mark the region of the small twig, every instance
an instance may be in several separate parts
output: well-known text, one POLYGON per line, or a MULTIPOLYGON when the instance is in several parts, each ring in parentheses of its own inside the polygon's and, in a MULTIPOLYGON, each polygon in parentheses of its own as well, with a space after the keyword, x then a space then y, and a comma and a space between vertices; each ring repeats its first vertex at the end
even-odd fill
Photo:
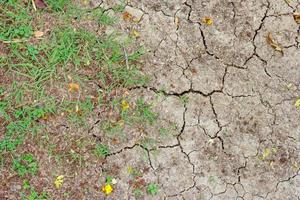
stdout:
POLYGON ((37 10, 34 0, 30 0, 32 1, 33 8, 36 12, 37 10))
POLYGON ((15 43, 19 43, 29 41, 27 40, 14 39, 11 41, 0 40, 0 42, 4 43, 5 44, 15 43))

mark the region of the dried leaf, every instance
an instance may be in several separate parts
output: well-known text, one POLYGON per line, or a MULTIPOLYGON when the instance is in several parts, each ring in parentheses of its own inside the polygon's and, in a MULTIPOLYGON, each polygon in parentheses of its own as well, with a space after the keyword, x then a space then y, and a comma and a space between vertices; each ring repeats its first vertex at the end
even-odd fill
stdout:
POLYGON ((174 21, 177 29, 179 28, 179 24, 180 22, 178 16, 177 18, 176 16, 174 21))
POLYGON ((265 148, 267 149, 264 149, 262 156, 262 160, 264 160, 269 156, 271 152, 269 148, 265 148))
POLYGON ((204 24, 208 25, 212 25, 213 24, 213 20, 209 17, 205 17, 201 20, 204 24))
POLYGON ((132 14, 130 14, 130 13, 126 11, 126 12, 123 13, 123 20, 127 21, 131 21, 133 18, 132 14))
POLYGON ((291 84, 290 82, 287 86, 287 89, 291 89, 293 86, 292 82, 291 84))
POLYGON ((77 92, 79 89, 79 84, 73 83, 69 83, 68 88, 69 86, 69 91, 72 92, 77 92))
POLYGON ((271 47, 277 51, 281 52, 282 54, 283 52, 283 51, 281 47, 280 48, 279 44, 274 41, 272 37, 271 33, 268 33, 267 37, 266 38, 267 43, 270 45, 271 45, 271 47))
POLYGON ((42 9, 47 7, 47 4, 43 1, 45 0, 34 0, 34 2, 37 8, 41 8, 42 9))
POLYGON ((140 37, 140 33, 135 29, 132 30, 132 35, 137 38, 140 37))
POLYGON ((295 102, 295 106, 298 107, 300 107, 300 99, 297 99, 295 102))
POLYGON ((293 15, 294 19, 297 24, 300 24, 300 13, 294 13, 293 15))
POLYGON ((44 34, 44 32, 40 31, 35 31, 34 34, 35 37, 38 38, 42 37, 44 34))

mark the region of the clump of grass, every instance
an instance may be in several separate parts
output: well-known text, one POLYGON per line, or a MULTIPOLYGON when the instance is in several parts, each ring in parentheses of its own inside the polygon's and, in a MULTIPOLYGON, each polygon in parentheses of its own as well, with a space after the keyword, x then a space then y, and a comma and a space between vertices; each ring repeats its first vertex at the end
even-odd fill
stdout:
POLYGON ((30 12, 30 7, 19 3, 19 1, 10 1, 6 2, 1 0, 0 5, 1 20, 0 23, 0 40, 5 41, 11 41, 14 39, 19 39, 28 38, 32 35, 33 31, 33 28, 31 24, 32 18, 29 14, 30 12))
POLYGON ((44 200, 48 199, 49 196, 46 192, 38 193, 34 187, 30 185, 29 181, 25 179, 23 182, 23 190, 20 194, 21 200, 44 200))
MULTIPOLYGON (((146 84, 150 80, 141 71, 136 61, 145 53, 142 47, 132 51, 127 48, 131 41, 129 36, 120 42, 120 36, 117 32, 107 35, 99 35, 84 28, 77 28, 72 24, 89 17, 101 26, 111 26, 118 20, 112 14, 100 8, 92 10, 80 8, 69 0, 46 0, 48 8, 34 12, 30 1, 10 0, 0 2, 0 45, 5 48, 4 55, 0 59, 0 67, 6 72, 5 76, 11 77, 6 85, 0 87, 0 122, 1 127, 0 150, 0 158, 2 166, 8 164, 5 160, 13 156, 12 166, 6 166, 17 172, 19 176, 29 178, 37 174, 39 168, 37 160, 32 154, 28 153, 19 155, 18 151, 22 151, 24 141, 29 138, 34 143, 39 133, 43 133, 49 155, 58 160, 71 159, 71 163, 75 162, 81 166, 85 160, 79 149, 67 149, 61 156, 55 151, 59 148, 59 144, 49 144, 53 136, 44 132, 44 127, 48 125, 49 121, 58 118, 66 121, 69 126, 88 130, 87 118, 97 114, 99 108, 107 111, 111 109, 118 115, 117 120, 108 118, 101 123, 101 129, 113 137, 117 134, 125 138, 124 127, 134 125, 142 126, 153 125, 157 119, 157 114, 152 111, 152 106, 140 98, 127 111, 120 109, 119 104, 122 99, 115 91, 121 91, 125 88, 129 88, 146 84), (36 26, 36 20, 42 19, 44 14, 56 22, 48 32, 43 25, 36 26), (72 81, 80 82, 80 88, 75 92, 68 91, 67 85, 72 81), (37 39, 34 34, 35 30, 46 31, 42 37, 37 39), (92 81, 96 88, 90 87, 92 81), (63 84, 67 88, 62 88, 63 84)), ((22 199, 45 199, 49 196, 45 193, 38 193, 27 181, 23 187, 24 191, 20 195, 22 199)), ((104 144, 97 144, 93 152, 96 156, 105 157, 110 154, 110 148, 104 144)), ((125 3, 113 9, 115 12, 123 12, 125 3)), ((151 143, 146 141, 145 146, 151 143)))
POLYGON ((109 147, 103 144, 96 144, 94 151, 94 154, 99 157, 104 157, 109 155, 110 153, 109 147))
POLYGON ((157 184, 151 183, 147 186, 147 193, 153 196, 157 195, 159 191, 159 186, 157 184))
POLYGON ((12 169, 16 171, 18 174, 18 175, 22 177, 27 174, 34 175, 38 172, 38 164, 36 160, 32 154, 24 154, 18 157, 13 160, 13 164, 12 169))

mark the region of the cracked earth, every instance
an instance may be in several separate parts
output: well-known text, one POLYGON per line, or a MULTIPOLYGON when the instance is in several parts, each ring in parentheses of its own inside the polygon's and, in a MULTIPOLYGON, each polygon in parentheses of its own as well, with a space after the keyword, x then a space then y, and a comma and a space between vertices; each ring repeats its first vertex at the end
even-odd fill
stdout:
MULTIPOLYGON (((119 24, 125 32, 136 28, 140 34, 137 42, 147 48, 147 52, 142 61, 143 72, 153 78, 149 86, 132 88, 129 95, 141 95, 153 103, 160 116, 160 125, 166 127, 172 124, 176 125, 169 137, 159 139, 158 148, 144 148, 136 143, 140 133, 132 133, 132 138, 126 146, 115 147, 115 152, 108 156, 106 164, 108 169, 112 166, 124 166, 129 165, 143 169, 144 179, 157 182, 160 188, 159 194, 154 197, 145 197, 145 199, 164 199, 168 200, 183 199, 190 200, 227 199, 248 200, 252 199, 287 200, 300 199, 299 153, 300 143, 300 111, 294 105, 295 99, 300 96, 300 76, 299 25, 294 21, 293 13, 299 11, 300 1, 294 0, 288 4, 283 0, 258 0, 236 1, 214 0, 171 0, 167 1, 131 0, 125 9, 136 18, 137 24, 124 23, 119 24), (274 50, 266 41, 267 33, 272 33, 283 49, 283 53, 274 50), (201 22, 202 17, 209 17, 214 20, 211 26, 201 22), (267 149, 272 149, 270 155, 264 157, 263 152, 267 149), (189 99, 183 104, 182 98, 189 99)), ((117 190, 107 199, 135 199, 127 182, 124 170, 119 167, 115 175, 119 181, 117 190)), ((104 1, 99 4, 108 9, 115 5, 110 1, 104 1)), ((145 134, 155 134, 150 127, 145 134)))
MULTIPOLYGON (((86 184, 94 185, 97 180, 95 174, 110 175, 118 180, 113 193, 108 196, 99 193, 99 187, 82 196, 74 196, 69 199, 107 199, 116 200, 129 199, 202 200, 300 200, 300 110, 293 104, 300 96, 300 61, 299 40, 300 28, 293 18, 293 14, 300 11, 300 0, 287 1, 281 0, 174 0, 130 0, 124 10, 134 17, 134 23, 122 21, 115 26, 130 34, 133 29, 140 32, 135 44, 146 48, 146 53, 139 62, 143 72, 152 79, 148 85, 131 88, 128 95, 137 98, 141 96, 154 106, 155 111, 159 114, 159 122, 142 130, 137 130, 128 127, 125 131, 129 137, 126 141, 110 145, 111 152, 100 164, 96 162, 79 172, 86 184), (146 196, 139 198, 134 195, 132 186, 128 177, 127 165, 140 170, 144 181, 158 183, 159 193, 155 196, 146 196), (139 142, 143 135, 156 136, 156 146, 143 146, 139 142), (265 40, 270 32, 282 48, 282 52, 276 51, 265 40), (210 26, 200 20, 208 16, 214 21, 210 26), (166 135, 159 134, 158 130, 163 127, 169 131, 166 135)), ((101 112, 98 117, 91 116, 91 122, 88 134, 103 142, 100 129, 97 125, 102 119, 101 112)), ((93 6, 102 7, 122 19, 122 14, 113 12, 111 8, 117 5, 117 0, 94 1, 93 6)), ((60 126, 54 128, 62 132, 67 131, 68 127, 60 126)), ((76 188, 82 188, 81 183, 75 177, 76 188)))

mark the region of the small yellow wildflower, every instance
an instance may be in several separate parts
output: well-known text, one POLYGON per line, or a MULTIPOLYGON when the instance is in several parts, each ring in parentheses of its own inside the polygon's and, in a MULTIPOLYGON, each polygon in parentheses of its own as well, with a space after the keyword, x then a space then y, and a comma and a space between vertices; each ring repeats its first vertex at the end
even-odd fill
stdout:
POLYGON ((297 107, 300 107, 300 99, 297 99, 295 103, 296 108, 297 107))
POLYGON ((61 188, 62 185, 64 180, 64 176, 62 175, 58 176, 57 175, 56 181, 55 179, 54 184, 57 189, 61 188))
POLYGON ((130 107, 128 102, 126 100, 122 100, 121 105, 122 110, 125 111, 128 109, 130 108, 128 107, 130 107))
POLYGON ((213 24, 213 20, 212 19, 208 17, 204 17, 201 21, 207 25, 212 25, 213 24))
POLYGON ((111 192, 112 194, 113 188, 110 184, 105 184, 102 188, 103 193, 106 193, 104 194, 109 195, 111 192))

